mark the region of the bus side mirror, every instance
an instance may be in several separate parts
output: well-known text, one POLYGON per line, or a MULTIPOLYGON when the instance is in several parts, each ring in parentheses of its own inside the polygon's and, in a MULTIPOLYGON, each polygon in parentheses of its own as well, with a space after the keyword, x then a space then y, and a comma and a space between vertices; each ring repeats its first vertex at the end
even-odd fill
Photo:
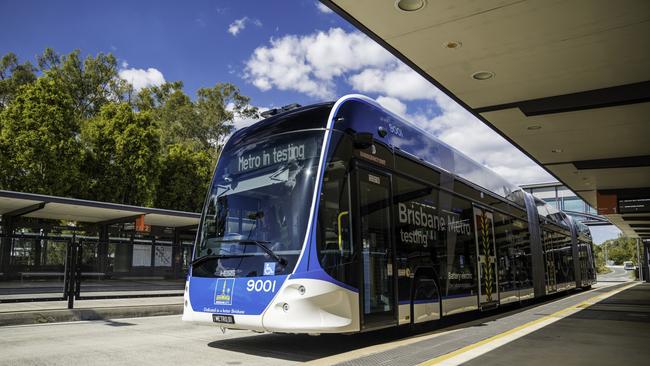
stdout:
POLYGON ((368 148, 373 145, 373 135, 372 133, 364 132, 358 132, 360 133, 355 133, 353 139, 354 147, 358 149, 364 149, 368 148))

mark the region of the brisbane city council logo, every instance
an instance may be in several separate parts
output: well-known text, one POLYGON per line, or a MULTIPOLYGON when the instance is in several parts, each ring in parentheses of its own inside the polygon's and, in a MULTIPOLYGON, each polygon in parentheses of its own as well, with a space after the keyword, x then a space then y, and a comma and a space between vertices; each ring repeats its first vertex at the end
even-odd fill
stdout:
POLYGON ((215 289, 214 304, 217 305, 232 305, 233 293, 235 278, 221 278, 216 281, 215 289))

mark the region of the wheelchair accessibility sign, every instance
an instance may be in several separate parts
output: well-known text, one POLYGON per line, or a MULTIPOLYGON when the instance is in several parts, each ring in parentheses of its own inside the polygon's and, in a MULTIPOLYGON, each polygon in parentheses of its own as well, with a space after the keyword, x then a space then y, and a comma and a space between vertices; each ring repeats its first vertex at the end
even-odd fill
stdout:
POLYGON ((263 275, 266 276, 271 276, 275 275, 276 263, 274 262, 265 262, 264 265, 263 275))
POLYGON ((235 278, 221 278, 217 280, 215 288, 214 303, 216 305, 232 305, 233 293, 235 278))

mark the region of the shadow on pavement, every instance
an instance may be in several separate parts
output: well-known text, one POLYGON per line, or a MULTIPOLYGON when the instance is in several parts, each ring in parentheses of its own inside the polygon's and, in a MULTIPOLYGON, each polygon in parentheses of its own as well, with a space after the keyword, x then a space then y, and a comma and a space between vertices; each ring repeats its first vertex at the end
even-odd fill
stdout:
MULTIPOLYGON (((522 312, 536 306, 555 301, 559 299, 581 291, 576 290, 566 293, 551 295, 541 300, 533 300, 521 303, 509 304, 496 309, 485 312, 476 312, 454 315, 430 323, 414 325, 406 325, 401 327, 347 335, 335 334, 325 334, 318 336, 283 334, 264 334, 248 337, 241 337, 210 342, 209 347, 263 357, 270 357, 289 361, 304 362, 347 352, 372 346, 404 339, 458 329, 481 326, 488 322, 522 312)), ((605 289, 596 289, 594 294, 604 291, 610 291, 611 287, 605 289)))
POLYGON ((640 284, 587 307, 578 312, 471 360, 463 365, 470 366, 526 365, 535 366, 562 365, 635 365, 647 364, 649 354, 647 341, 650 319, 650 284, 640 284))

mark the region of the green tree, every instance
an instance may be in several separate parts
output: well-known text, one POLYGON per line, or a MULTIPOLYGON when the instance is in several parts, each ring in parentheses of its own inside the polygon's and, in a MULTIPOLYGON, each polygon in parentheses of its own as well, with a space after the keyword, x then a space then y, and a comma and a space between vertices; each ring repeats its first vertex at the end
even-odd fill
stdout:
POLYGON ((636 244, 636 239, 630 238, 622 234, 618 238, 605 241, 604 243, 600 245, 602 251, 607 251, 607 258, 617 264, 623 264, 624 261, 632 261, 636 263, 638 262, 636 244))
POLYGON ((607 269, 604 256, 604 252, 602 246, 598 245, 594 245, 594 252, 596 268, 597 273, 602 274, 611 272, 611 271, 608 267, 607 269))
POLYGON ((234 85, 227 83, 219 83, 211 88, 202 88, 197 91, 197 99, 194 103, 182 90, 183 84, 179 81, 141 89, 135 104, 140 111, 152 111, 162 130, 162 143, 164 148, 176 144, 183 144, 197 150, 209 151, 213 157, 217 156, 224 139, 233 129, 233 123, 236 117, 249 118, 259 117, 257 108, 250 106, 250 98, 242 95, 234 85))
POLYGON ((82 147, 78 140, 79 124, 74 108, 74 101, 57 80, 45 77, 41 77, 33 83, 21 86, 17 91, 13 100, 0 114, 0 166, 4 170, 0 177, 0 186, 4 189, 54 195, 75 196, 79 185, 79 169, 82 159, 82 147))
POLYGON ((175 209, 199 211, 216 160, 225 138, 232 132, 235 118, 257 118, 257 110, 235 85, 220 82, 210 88, 199 89, 194 100, 183 91, 183 83, 179 81, 143 89, 132 99, 134 88, 119 76, 117 61, 113 55, 101 53, 82 59, 79 49, 65 55, 59 55, 50 47, 36 58, 36 67, 29 62, 20 63, 15 53, 7 53, 0 61, 0 172, 0 189, 59 195, 138 205, 155 205, 175 209))
POLYGON ((36 74, 37 69, 30 63, 26 62, 19 65, 17 56, 13 53, 9 52, 0 59, 0 111, 11 102, 21 86, 32 83, 36 80, 36 74))
POLYGON ((75 109, 82 118, 90 118, 97 114, 103 105, 115 101, 122 101, 131 89, 127 82, 119 78, 116 58, 111 54, 98 53, 95 57, 89 55, 82 61, 79 49, 61 57, 48 47, 38 59, 39 66, 44 75, 59 81, 66 92, 72 97, 75 109))
POLYGON ((135 205, 152 205, 160 169, 160 132, 149 111, 135 112, 127 102, 104 104, 97 117, 87 120, 83 127, 81 136, 87 153, 85 168, 87 187, 83 195, 91 199, 135 205))
POLYGON ((202 88, 197 91, 197 96, 196 107, 199 118, 199 123, 198 133, 196 137, 206 149, 211 148, 217 149, 223 144, 223 139, 233 131, 233 124, 235 117, 250 118, 258 118, 258 108, 250 106, 250 98, 241 95, 238 88, 232 84, 228 83, 219 83, 211 88, 202 88))
POLYGON ((171 145, 162 160, 162 164, 158 189, 156 196, 155 207, 196 212, 201 210, 203 202, 210 180, 214 161, 208 152, 204 150, 194 151, 187 146, 180 144, 171 145))
POLYGON ((150 111, 161 128, 161 142, 164 150, 166 151, 168 147, 174 144, 178 144, 193 145, 197 150, 199 147, 193 137, 198 134, 197 127, 198 116, 195 111, 195 107, 189 96, 182 91, 183 83, 179 81, 142 89, 139 94, 136 104, 140 111, 150 111))

